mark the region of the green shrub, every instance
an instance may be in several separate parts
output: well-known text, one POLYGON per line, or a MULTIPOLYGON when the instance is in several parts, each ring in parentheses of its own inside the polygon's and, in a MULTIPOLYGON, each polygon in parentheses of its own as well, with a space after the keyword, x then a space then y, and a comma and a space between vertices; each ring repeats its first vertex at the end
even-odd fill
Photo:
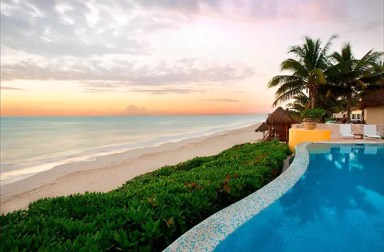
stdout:
POLYGON ((106 251, 119 250, 142 251, 160 251, 192 227, 214 213, 254 192, 272 180, 281 173, 283 162, 289 152, 286 145, 276 142, 265 142, 261 143, 238 145, 215 156, 209 157, 199 157, 174 166, 166 166, 153 172, 139 176, 127 182, 118 189, 105 193, 88 193, 61 197, 42 199, 30 204, 28 210, 17 211, 0 216, 0 229, 1 251, 106 251))
POLYGON ((312 109, 305 109, 305 110, 301 112, 301 116, 303 119, 307 119, 320 121, 325 114, 326 114, 326 110, 319 108, 316 108, 312 109))

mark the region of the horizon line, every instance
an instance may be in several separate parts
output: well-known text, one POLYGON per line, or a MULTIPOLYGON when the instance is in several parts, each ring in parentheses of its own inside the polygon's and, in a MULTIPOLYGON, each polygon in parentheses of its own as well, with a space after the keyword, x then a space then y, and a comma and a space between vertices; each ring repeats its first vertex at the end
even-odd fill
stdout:
POLYGON ((260 113, 238 113, 240 114, 234 113, 224 113, 204 114, 148 114, 128 115, 123 115, 125 114, 117 115, 85 115, 87 114, 79 115, 1 115, 0 113, 0 118, 3 117, 135 117, 156 116, 237 116, 258 115, 266 115, 271 112, 264 112, 260 113))

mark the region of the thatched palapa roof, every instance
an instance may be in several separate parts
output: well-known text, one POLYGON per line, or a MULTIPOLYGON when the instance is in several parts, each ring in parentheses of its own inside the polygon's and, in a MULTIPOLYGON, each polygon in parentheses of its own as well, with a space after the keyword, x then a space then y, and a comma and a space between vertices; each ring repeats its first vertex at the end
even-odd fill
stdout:
POLYGON ((266 121, 267 125, 276 124, 284 124, 282 125, 288 124, 292 124, 296 123, 296 120, 293 119, 288 112, 283 109, 282 107, 278 107, 273 113, 269 115, 266 121))
POLYGON ((360 104, 360 108, 365 109, 363 108, 372 107, 384 106, 384 88, 381 89, 373 90, 369 92, 366 93, 362 98, 360 104))
POLYGON ((268 126, 267 126, 266 122, 264 122, 254 131, 257 132, 263 132, 268 130, 268 126))

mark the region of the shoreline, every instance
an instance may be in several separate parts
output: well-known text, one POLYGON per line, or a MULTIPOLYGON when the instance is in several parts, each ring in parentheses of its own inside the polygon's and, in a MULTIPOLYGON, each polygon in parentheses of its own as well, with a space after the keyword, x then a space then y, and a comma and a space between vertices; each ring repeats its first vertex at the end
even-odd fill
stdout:
POLYGON ((249 142, 256 142, 262 138, 262 133, 253 131, 261 124, 259 122, 252 125, 224 131, 209 135, 173 142, 164 143, 158 146, 135 149, 120 153, 97 157, 93 160, 76 162, 57 166, 52 169, 38 173, 22 180, 1 186, 1 198, 0 213, 2 214, 16 210, 27 208, 28 204, 39 199, 47 197, 66 196, 72 194, 90 192, 106 192, 114 189, 120 186, 127 181, 137 176, 157 169, 167 165, 174 165, 188 160, 198 156, 210 156, 215 155, 226 149, 238 144, 249 142))
MULTIPOLYGON (((101 156, 106 156, 126 152, 131 150, 143 148, 156 147, 167 143, 204 137, 231 130, 249 126, 261 121, 254 121, 231 122, 206 128, 197 128, 180 130, 176 129, 172 125, 171 130, 165 131, 165 134, 159 135, 153 135, 149 134, 142 135, 143 132, 139 132, 139 138, 132 138, 127 139, 123 138, 116 141, 112 141, 99 140, 97 134, 92 138, 97 142, 81 142, 77 143, 75 139, 72 145, 67 143, 64 147, 70 147, 65 150, 61 148, 56 152, 54 147, 52 152, 39 152, 39 144, 36 145, 38 155, 27 158, 18 158, 13 160, 3 156, 0 182, 0 186, 13 183, 25 179, 38 173, 46 171, 58 166, 76 162, 80 162, 93 160, 101 156)), ((173 124, 173 122, 160 122, 161 125, 169 124, 173 124)), ((27 149, 28 143, 22 144, 27 147, 21 150, 21 153, 27 149)), ((49 139, 42 141, 47 146, 49 139)), ((53 142, 56 147, 61 144, 53 142)), ((6 155, 5 149, 2 153, 6 155)), ((117 137, 112 134, 112 137, 117 137)))

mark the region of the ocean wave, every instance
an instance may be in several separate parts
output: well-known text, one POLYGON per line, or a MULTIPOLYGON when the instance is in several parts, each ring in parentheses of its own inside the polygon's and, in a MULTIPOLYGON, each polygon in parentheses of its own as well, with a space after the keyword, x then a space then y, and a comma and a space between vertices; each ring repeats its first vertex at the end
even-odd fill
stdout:
MULTIPOLYGON (((29 177, 37 173, 46 171, 58 166, 71 163, 88 161, 96 159, 97 157, 126 152, 135 149, 159 146, 166 143, 175 142, 207 136, 234 129, 246 127, 253 124, 261 122, 266 119, 264 116, 256 117, 227 117, 211 118, 198 116, 200 117, 180 117, 176 120, 168 117, 160 120, 159 117, 153 118, 143 118, 147 121, 139 121, 137 127, 132 126, 133 121, 124 121, 123 125, 115 125, 112 123, 108 125, 109 129, 114 127, 114 131, 108 131, 110 135, 104 136, 100 134, 108 134, 100 128, 98 132, 93 133, 96 139, 92 139, 85 143, 80 142, 76 145, 69 145, 74 141, 79 141, 79 139, 72 139, 73 131, 78 129, 74 127, 68 130, 71 134, 64 132, 65 135, 60 138, 66 140, 58 143, 53 143, 49 147, 55 148, 55 145, 68 144, 68 150, 64 151, 52 151, 43 155, 39 155, 32 158, 21 158, 6 160, 2 159, 2 173, 0 184, 3 185, 15 182, 29 177), (103 141, 99 141, 103 137, 103 141), (170 127, 163 127, 165 125, 170 127)), ((21 148, 31 146, 24 146, 20 143, 14 143, 13 146, 20 146, 17 151, 22 151, 21 148)), ((32 148, 39 148, 38 143, 32 148)), ((53 141, 51 138, 44 141, 53 141)), ((142 120, 140 117, 135 120, 142 120)), ((4 150, 2 145, 2 155, 4 150)), ((107 120, 103 117, 103 121, 107 120)))

